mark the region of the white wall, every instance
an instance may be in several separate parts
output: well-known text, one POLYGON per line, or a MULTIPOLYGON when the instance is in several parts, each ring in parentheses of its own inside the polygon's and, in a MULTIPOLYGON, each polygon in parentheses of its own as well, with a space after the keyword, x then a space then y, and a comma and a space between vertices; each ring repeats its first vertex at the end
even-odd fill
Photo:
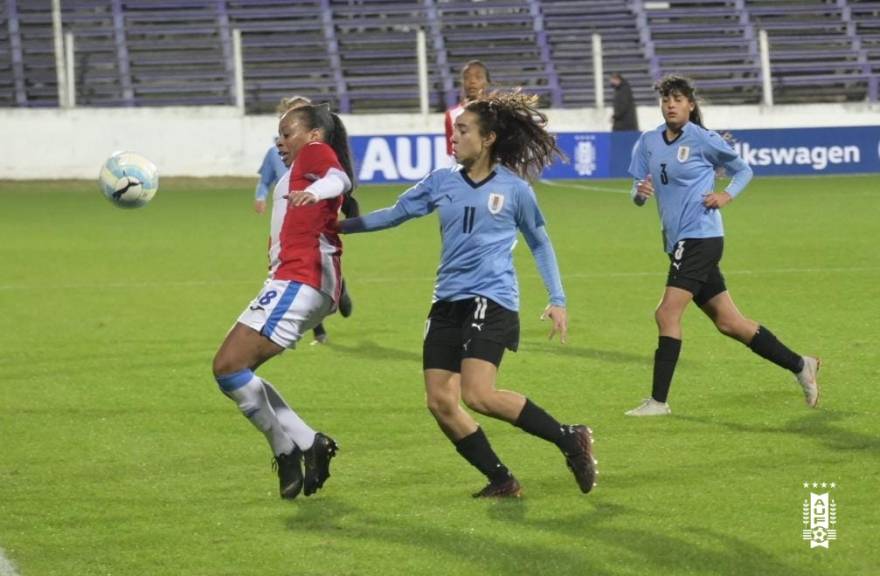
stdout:
MULTIPOLYGON (((0 179, 24 179, 95 178, 104 160, 114 151, 125 149, 137 151, 154 160, 163 176, 254 175, 277 129, 275 116, 244 116, 234 107, 172 107, 168 108, 56 109, 0 109, 0 179)), ((880 105, 856 104, 760 107, 756 106, 706 106, 703 119, 710 128, 736 129, 880 125, 880 105)), ((343 117, 351 135, 443 133, 443 114, 388 114, 384 115, 349 115, 343 117)), ((551 130, 559 132, 608 131, 610 109, 548 110, 551 130)), ((663 122, 657 107, 639 107, 638 114, 641 129, 651 128, 663 122)))

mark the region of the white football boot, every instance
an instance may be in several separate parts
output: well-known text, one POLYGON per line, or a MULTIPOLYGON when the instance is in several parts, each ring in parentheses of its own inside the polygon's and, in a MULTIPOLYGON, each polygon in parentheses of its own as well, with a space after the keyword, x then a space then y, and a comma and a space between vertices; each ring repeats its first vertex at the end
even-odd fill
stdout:
POLYGON ((804 355, 803 360, 804 364, 802 370, 796 374, 796 378, 803 390, 806 404, 810 407, 815 407, 818 403, 820 390, 817 379, 817 375, 820 367, 820 359, 804 355))
POLYGON ((667 403, 657 401, 652 398, 648 398, 639 406, 624 413, 629 416, 663 416, 671 414, 671 409, 667 403))

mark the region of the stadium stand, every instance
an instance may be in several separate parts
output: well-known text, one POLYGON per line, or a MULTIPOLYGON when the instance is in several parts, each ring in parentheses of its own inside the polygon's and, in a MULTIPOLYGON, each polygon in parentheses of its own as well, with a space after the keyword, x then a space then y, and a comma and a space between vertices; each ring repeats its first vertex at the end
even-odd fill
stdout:
POLYGON ((641 5, 645 15, 646 32, 653 44, 652 70, 655 77, 672 72, 686 75, 694 79, 703 97, 713 101, 753 103, 760 100, 760 63, 755 31, 740 2, 733 0, 705 0, 701 2, 671 0, 662 7, 652 8, 650 4, 641 5))
MULTIPOLYGON (((562 92, 564 106, 592 106, 595 101, 592 61, 592 33, 598 33, 603 39, 604 68, 606 73, 617 72, 628 78, 637 101, 654 101, 653 83, 650 65, 645 52, 635 14, 629 9, 627 0, 542 0, 541 4, 545 28, 562 92)), ((613 97, 610 87, 604 81, 606 102, 613 97)))
MULTIPOLYGON (((639 103, 653 103, 652 82, 664 73, 675 72, 693 76, 705 99, 718 103, 760 103, 759 30, 766 30, 770 40, 772 81, 776 103, 820 101, 877 101, 880 66, 880 2, 853 0, 480 0, 95 0, 65 0, 61 3, 64 28, 75 36, 76 104, 83 106, 226 105, 235 103, 233 29, 241 30, 246 105, 250 111, 270 111, 281 96, 299 93, 327 102, 343 112, 413 111, 419 108, 415 35, 420 28, 427 34, 430 108, 439 111, 459 98, 458 74, 463 62, 476 57, 488 64, 496 86, 522 88, 540 95, 545 105, 559 107, 591 106, 595 103, 591 33, 602 35, 605 73, 617 71, 628 78, 639 103)), ((0 3, 0 106, 58 106, 51 0, 5 0, 0 3)))
POLYGON ((864 99, 866 94, 876 100, 876 76, 872 73, 852 19, 851 9, 847 2, 800 1, 796 2, 773 0, 747 0, 745 8, 755 26, 767 31, 770 45, 771 68, 777 102, 797 102, 810 100, 833 101, 846 101, 864 99))
MULTIPOLYGON (((440 34, 445 47, 449 75, 457 81, 461 65, 471 59, 479 59, 486 63, 491 72, 493 84, 497 87, 512 87, 521 86, 524 90, 541 96, 547 104, 562 105, 560 88, 540 19, 537 3, 526 0, 487 0, 483 2, 472 2, 468 0, 444 0, 436 3, 436 17, 440 34)), ((447 105, 458 99, 458 85, 451 91, 447 90, 445 94, 447 105)))

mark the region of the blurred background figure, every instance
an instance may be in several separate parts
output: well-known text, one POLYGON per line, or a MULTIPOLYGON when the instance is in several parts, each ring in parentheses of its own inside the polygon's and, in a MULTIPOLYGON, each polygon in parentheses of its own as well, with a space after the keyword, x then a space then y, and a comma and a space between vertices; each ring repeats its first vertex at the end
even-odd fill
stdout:
POLYGON ((637 131, 639 130, 635 103, 631 87, 626 79, 618 73, 611 73, 610 80, 610 84, 614 89, 613 106, 612 131, 637 131))
POLYGON ((470 60, 463 67, 461 71, 461 99, 459 103, 447 109, 445 116, 445 130, 447 150, 447 155, 450 156, 451 164, 455 165, 452 140, 455 121, 462 112, 467 104, 475 100, 485 93, 491 83, 490 72, 486 65, 481 60, 470 60))

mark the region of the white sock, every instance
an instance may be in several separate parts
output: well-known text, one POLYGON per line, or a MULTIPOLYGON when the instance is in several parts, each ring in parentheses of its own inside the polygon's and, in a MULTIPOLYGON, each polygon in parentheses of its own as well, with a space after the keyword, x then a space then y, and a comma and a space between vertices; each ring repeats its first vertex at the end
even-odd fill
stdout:
POLYGON ((277 390, 268 381, 261 379, 271 406, 274 410, 277 417, 286 432, 300 449, 304 451, 309 449, 313 444, 316 433, 285 401, 277 390))
POLYGON ((266 390, 261 379, 250 370, 246 369, 233 374, 217 377, 217 381, 224 393, 237 403, 240 410, 251 422, 258 429, 265 435, 275 455, 288 454, 294 449, 294 441, 288 434, 270 403, 266 390))

